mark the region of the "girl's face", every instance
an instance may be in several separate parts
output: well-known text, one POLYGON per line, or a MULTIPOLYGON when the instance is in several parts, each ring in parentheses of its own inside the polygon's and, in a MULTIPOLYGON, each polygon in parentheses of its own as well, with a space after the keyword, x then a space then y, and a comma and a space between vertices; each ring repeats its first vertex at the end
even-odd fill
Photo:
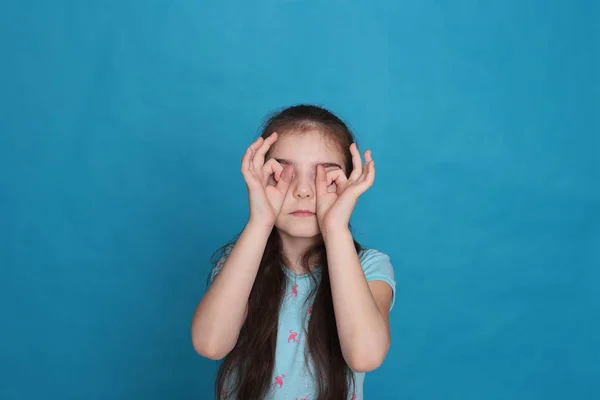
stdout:
POLYGON ((325 138, 323 134, 318 131, 308 131, 301 134, 280 134, 267 158, 274 158, 283 166, 291 164, 294 168, 294 174, 284 201, 282 208, 275 225, 281 233, 296 238, 314 238, 320 234, 316 216, 316 197, 315 182, 317 165, 322 164, 326 172, 341 169, 347 174, 344 157, 335 144, 325 138))

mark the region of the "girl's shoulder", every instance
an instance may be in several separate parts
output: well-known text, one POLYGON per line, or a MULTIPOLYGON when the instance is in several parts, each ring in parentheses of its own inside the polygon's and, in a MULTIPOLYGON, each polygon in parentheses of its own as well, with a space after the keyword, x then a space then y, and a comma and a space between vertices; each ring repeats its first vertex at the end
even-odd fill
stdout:
POLYGON ((394 276, 392 264, 390 258, 387 254, 372 248, 364 248, 358 253, 361 266, 366 276, 382 275, 390 277, 394 276))
POLYGON ((224 265, 234 246, 234 244, 229 244, 219 249, 213 259, 216 258, 216 261, 210 271, 209 281, 212 282, 216 276, 222 269, 224 265))
POLYGON ((361 264, 367 263, 378 262, 386 262, 390 263, 390 259, 389 255, 376 249, 372 248, 362 248, 358 254, 361 264))
POLYGON ((390 306, 390 311, 393 307, 395 302, 396 292, 396 284, 394 270, 391 263, 390 258, 388 255, 375 249, 364 249, 359 252, 359 259, 367 282, 374 281, 383 281, 389 284, 392 290, 392 298, 390 306))

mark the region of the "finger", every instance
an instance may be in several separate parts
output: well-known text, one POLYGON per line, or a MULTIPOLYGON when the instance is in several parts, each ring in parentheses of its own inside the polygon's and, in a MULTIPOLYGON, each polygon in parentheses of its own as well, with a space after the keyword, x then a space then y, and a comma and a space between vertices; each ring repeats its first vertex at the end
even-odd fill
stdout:
POLYGON ((242 159, 243 161, 245 157, 248 149, 252 149, 253 152, 257 150, 260 146, 261 145, 263 140, 265 140, 261 137, 258 138, 258 139, 251 144, 250 145, 246 150, 246 151, 242 157, 242 159))
POLYGON ((372 161, 373 161, 372 156, 372 152, 371 150, 367 150, 366 152, 365 150, 365 156, 364 154, 365 161, 365 165, 372 161))
POLYGON ((250 147, 255 152, 258 150, 264 141, 264 139, 263 137, 259 137, 256 141, 251 144, 250 147))
POLYGON ((367 191, 374 183, 375 175, 375 168, 374 161, 370 161, 365 168, 366 171, 365 178, 363 179, 355 185, 358 193, 356 194, 360 195, 367 191))
POLYGON ((241 172, 244 174, 250 172, 251 162, 253 152, 251 147, 248 147, 242 158, 241 165, 241 172))
POLYGON ((327 172, 327 183, 328 191, 331 192, 335 192, 337 188, 344 184, 346 181, 347 183, 347 178, 344 173, 342 169, 338 169, 327 172), (335 186, 331 191, 333 183, 335 186))
POLYGON ((367 150, 365 153, 364 158, 365 156, 365 168, 363 168, 363 171, 361 175, 358 180, 360 181, 365 180, 369 172, 369 170, 367 167, 368 164, 373 162, 371 150, 367 150))
POLYGON ((283 169, 280 175, 280 177, 278 181, 276 186, 277 190, 284 194, 286 193, 288 189, 294 173, 294 167, 290 165, 286 165, 283 169))
POLYGON ((252 157, 254 152, 251 147, 248 147, 242 159, 241 168, 241 172, 247 185, 249 186, 254 186, 255 180, 255 175, 252 170, 252 157))
POLYGON ((317 165, 316 179, 315 183, 317 196, 319 196, 328 193, 327 188, 328 186, 327 181, 327 177, 326 172, 324 168, 321 164, 317 165))
POLYGON ((242 158, 242 173, 244 168, 248 170, 248 171, 252 171, 253 169, 252 160, 257 149, 259 149, 262 144, 264 140, 262 137, 260 137, 250 145, 246 150, 243 157, 242 158), (247 163, 249 162, 250 164, 247 163))
POLYGON ((261 175, 263 184, 267 184, 271 176, 273 176, 274 182, 278 182, 283 169, 282 165, 274 159, 270 158, 264 165, 261 170, 261 175))
POLYGON ((260 146, 256 151, 253 161, 253 164, 256 170, 260 170, 264 164, 265 160, 265 156, 272 144, 277 140, 278 134, 274 132, 262 142, 260 146))
POLYGON ((355 142, 350 146, 350 150, 352 157, 353 170, 349 177, 349 181, 350 180, 356 181, 362 174, 363 170, 361 157, 355 142))

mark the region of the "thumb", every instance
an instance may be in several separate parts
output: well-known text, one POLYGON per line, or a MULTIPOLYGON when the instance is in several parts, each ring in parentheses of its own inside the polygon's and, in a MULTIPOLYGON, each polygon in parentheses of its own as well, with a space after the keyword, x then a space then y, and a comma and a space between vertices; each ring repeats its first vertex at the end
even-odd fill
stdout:
POLYGON ((293 177, 294 169, 294 167, 290 165, 286 165, 281 173, 280 177, 277 183, 276 188, 282 193, 286 193, 289 187, 289 185, 293 177))
POLYGON ((327 192, 327 178, 325 170, 323 166, 321 165, 317 165, 316 180, 316 184, 315 182, 317 196, 328 193, 327 192))

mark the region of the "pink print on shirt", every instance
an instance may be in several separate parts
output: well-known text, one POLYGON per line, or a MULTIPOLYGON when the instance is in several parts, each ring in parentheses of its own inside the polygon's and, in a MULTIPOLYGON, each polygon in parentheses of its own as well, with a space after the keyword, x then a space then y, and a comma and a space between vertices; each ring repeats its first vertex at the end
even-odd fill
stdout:
POLYGON ((357 400, 357 395, 354 393, 353 392, 351 399, 349 400, 357 400))
POLYGON ((298 284, 294 284, 291 289, 291 292, 285 295, 284 300, 286 302, 294 297, 297 298, 299 294, 298 291, 298 284))
POLYGON ((309 399, 311 395, 309 394, 308 396, 300 398, 296 398, 296 400, 309 400, 309 399))
POLYGON ((298 333, 292 330, 289 330, 289 334, 287 342, 289 343, 292 341, 296 343, 298 343, 298 338, 297 340, 298 333))
POLYGON ((275 377, 275 381, 271 386, 271 388, 277 387, 282 388, 284 383, 283 378, 285 378, 285 375, 283 374, 279 376, 277 376, 275 377))
POLYGON ((308 314, 312 314, 313 305, 311 304, 308 308, 307 312, 308 314))

